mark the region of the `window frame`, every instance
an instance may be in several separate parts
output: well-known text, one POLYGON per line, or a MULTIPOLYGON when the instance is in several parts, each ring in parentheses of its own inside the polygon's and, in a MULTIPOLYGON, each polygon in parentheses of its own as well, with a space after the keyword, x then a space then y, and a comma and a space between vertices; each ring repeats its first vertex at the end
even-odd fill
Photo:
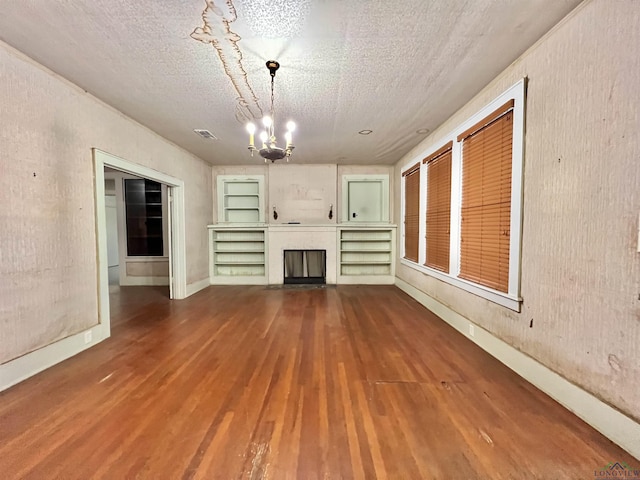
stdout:
MULTIPOLYGON (((525 116, 526 79, 524 77, 447 134, 407 161, 401 169, 401 173, 413 167, 416 163, 432 155, 449 142, 452 142, 451 216, 449 274, 424 265, 426 258, 426 245, 424 241, 420 241, 418 263, 404 258, 404 251, 400 256, 400 263, 416 270, 515 311, 520 312, 522 299, 520 295, 521 265, 522 225, 525 116), (460 246, 462 186, 462 141, 457 140, 458 136, 490 115, 510 100, 514 100, 513 119, 510 230, 508 292, 504 293, 459 277, 460 267, 460 246)), ((419 238, 424 240, 426 233, 426 202, 427 168, 420 168, 420 227, 419 238)), ((404 241, 404 214, 405 210, 404 177, 401 179, 401 196, 402 238, 404 241)))

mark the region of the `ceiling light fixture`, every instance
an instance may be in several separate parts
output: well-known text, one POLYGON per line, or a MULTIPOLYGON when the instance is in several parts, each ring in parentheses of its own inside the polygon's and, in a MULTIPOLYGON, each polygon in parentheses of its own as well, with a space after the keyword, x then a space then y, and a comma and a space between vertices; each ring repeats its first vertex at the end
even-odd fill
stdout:
POLYGON ((271 102, 270 115, 264 116, 262 120, 265 130, 261 132, 259 137, 262 142, 262 148, 258 149, 255 147, 254 138, 256 127, 254 123, 248 123, 246 127, 249 134, 249 144, 248 148, 252 155, 256 151, 264 158, 266 163, 270 159, 272 163, 286 157, 288 162, 294 148, 292 141, 292 134, 296 126, 294 122, 290 121, 286 124, 287 130, 284 136, 286 142, 285 149, 277 147, 275 133, 274 121, 275 117, 274 112, 274 80, 276 73, 280 66, 277 61, 271 60, 266 62, 271 78, 271 102))
POLYGON ((364 129, 366 130, 362 130, 358 132, 359 134, 364 135, 368 135, 372 133, 372 130, 368 129, 364 129))

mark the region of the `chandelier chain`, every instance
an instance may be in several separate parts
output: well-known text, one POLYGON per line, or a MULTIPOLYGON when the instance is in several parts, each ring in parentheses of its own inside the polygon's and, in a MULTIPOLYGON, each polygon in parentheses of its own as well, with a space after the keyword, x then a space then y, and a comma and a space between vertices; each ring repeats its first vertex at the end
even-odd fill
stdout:
POLYGON ((270 137, 275 135, 274 134, 275 130, 274 129, 275 120, 274 109, 274 83, 275 75, 271 77, 271 113, 272 123, 270 127, 270 137))

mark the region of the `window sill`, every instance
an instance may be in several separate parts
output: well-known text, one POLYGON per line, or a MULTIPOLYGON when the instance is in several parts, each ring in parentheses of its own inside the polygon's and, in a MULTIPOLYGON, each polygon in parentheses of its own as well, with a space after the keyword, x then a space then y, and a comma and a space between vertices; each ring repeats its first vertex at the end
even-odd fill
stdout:
POLYGON ((487 288, 459 278, 450 275, 403 258, 401 258, 400 263, 422 273, 438 279, 444 282, 503 306, 519 313, 521 309, 521 305, 522 299, 518 297, 513 296, 487 288))

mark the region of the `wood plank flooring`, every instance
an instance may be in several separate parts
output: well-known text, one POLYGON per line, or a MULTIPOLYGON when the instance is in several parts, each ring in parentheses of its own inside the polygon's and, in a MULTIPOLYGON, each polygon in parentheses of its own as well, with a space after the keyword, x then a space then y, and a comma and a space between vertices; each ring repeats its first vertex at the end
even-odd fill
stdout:
POLYGON ((0 394, 0 479, 12 479, 467 479, 588 479, 610 462, 620 461, 636 467, 640 463, 498 362, 393 286, 345 286, 321 288, 276 289, 235 287, 211 287, 183 301, 171 301, 156 287, 127 287, 112 298, 113 338, 0 394))

